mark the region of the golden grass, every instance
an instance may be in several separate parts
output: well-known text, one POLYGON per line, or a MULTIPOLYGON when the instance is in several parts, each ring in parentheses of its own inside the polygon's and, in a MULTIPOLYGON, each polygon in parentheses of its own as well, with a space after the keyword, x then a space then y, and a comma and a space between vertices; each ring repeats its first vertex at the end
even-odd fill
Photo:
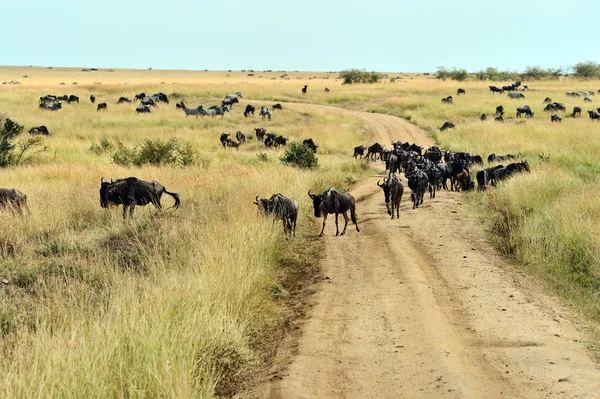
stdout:
MULTIPOLYGON (((296 255, 292 252, 298 245, 315 246, 310 237, 317 233, 307 192, 332 186, 347 189, 366 172, 350 158, 352 146, 364 141, 361 122, 334 113, 285 109, 275 114, 272 122, 242 117, 243 103, 223 119, 188 118, 171 103, 148 115, 135 115, 133 105, 114 105, 120 95, 131 97, 139 91, 181 93, 189 104, 215 105, 226 92, 211 84, 178 85, 170 92, 159 86, 93 86, 97 99, 109 103, 108 112, 97 112, 87 99, 91 88, 73 85, 66 93, 80 95, 82 103, 66 105, 55 114, 36 109, 39 95, 58 92, 56 88, 42 85, 1 87, 0 111, 27 127, 45 124, 53 134, 44 140, 49 149, 36 162, 0 171, 3 187, 16 187, 28 195, 31 214, 21 217, 6 212, 0 220, 0 275, 11 283, 0 287, 0 397, 207 397, 233 394, 242 388, 250 370, 262 361, 260 346, 266 335, 275 334, 283 321, 286 293, 279 263, 296 255), (137 207, 134 221, 123 222, 120 211, 99 208, 99 179, 131 176, 157 180, 181 195, 182 205, 178 211, 137 207), (95 155, 89 147, 103 138, 133 146, 147 139, 177 139, 190 143, 199 152, 200 164, 189 167, 122 167, 112 163, 109 154, 95 155), (297 141, 311 136, 319 145, 319 170, 304 171, 282 165, 278 159, 282 151, 266 151, 253 139, 238 151, 221 149, 219 133, 242 130, 249 135, 258 125, 297 141), (279 191, 298 200, 302 211, 295 243, 285 242, 281 225, 259 215, 252 203, 256 195, 266 196, 279 191), (259 150, 267 154, 266 160, 257 158, 259 150)), ((171 206, 172 198, 163 196, 163 206, 171 206)), ((52 70, 67 77, 72 73, 52 70)))

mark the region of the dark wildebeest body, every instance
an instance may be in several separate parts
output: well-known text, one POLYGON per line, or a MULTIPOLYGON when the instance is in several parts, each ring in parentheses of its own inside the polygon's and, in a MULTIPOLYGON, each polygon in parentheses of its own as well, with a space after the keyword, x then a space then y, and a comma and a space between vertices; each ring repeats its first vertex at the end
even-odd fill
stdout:
POLYGON ((29 130, 29 134, 35 135, 39 134, 40 135, 48 135, 50 134, 46 126, 43 125, 41 126, 34 127, 29 130))
POLYGON ((59 101, 68 101, 69 98, 68 95, 64 95, 62 96, 58 96, 57 99, 59 101))
POLYGON ((245 143, 246 139, 246 135, 241 131, 238 131, 236 134, 236 140, 241 144, 245 143))
POLYGON ((136 112, 137 114, 142 113, 150 113, 151 111, 151 110, 148 106, 144 105, 142 105, 136 108, 136 112))
POLYGON ((487 189, 487 186, 489 179, 490 174, 499 169, 504 168, 504 165, 499 165, 481 170, 476 173, 476 177, 478 185, 478 189, 479 191, 483 191, 487 189))
POLYGON ((341 212, 345 220, 344 230, 340 233, 344 236, 348 222, 347 212, 350 211, 352 221, 356 226, 357 232, 360 232, 357 222, 355 210, 355 200, 353 196, 346 192, 339 191, 334 188, 331 188, 322 194, 311 194, 310 190, 308 194, 313 201, 313 204, 316 218, 323 215, 323 224, 320 236, 323 236, 324 231, 328 214, 335 214, 336 232, 336 236, 340 235, 338 225, 338 216, 341 212))
POLYGON ((66 100, 69 104, 73 102, 75 102, 79 103, 79 97, 74 95, 70 95, 68 99, 66 100))
POLYGON ((62 107, 61 103, 57 103, 51 104, 42 103, 38 106, 43 110, 52 111, 56 111, 62 109, 62 107))
POLYGON ((140 100, 142 105, 157 107, 158 106, 155 100, 151 97, 145 97, 140 100))
POLYGON ((90 101, 93 105, 94 104, 96 99, 94 95, 90 95, 90 101))
POLYGON ((176 104, 176 109, 180 109, 185 110, 187 108, 183 100, 177 103, 176 104))
POLYGON ((117 100, 117 104, 127 103, 131 103, 132 101, 131 99, 124 97, 120 97, 118 101, 117 100))
POLYGON ((224 144, 225 144, 226 147, 229 147, 236 148, 236 150, 239 150, 240 143, 232 140, 233 139, 228 138, 227 139, 224 144))
POLYGON ((593 121, 595 120, 600 122, 600 113, 596 111, 588 111, 588 114, 591 120, 593 121))
POLYGON ((516 173, 530 172, 529 164, 527 160, 516 163, 512 163, 502 168, 497 168, 492 171, 488 172, 490 184, 495 185, 499 181, 504 180, 516 173))
POLYGON ((367 154, 364 158, 368 160, 370 159, 376 161, 379 154, 380 158, 383 151, 383 148, 378 142, 367 148, 367 154))
POLYGON ((237 97, 233 97, 235 98, 226 98, 223 100, 222 101, 222 107, 227 106, 232 107, 234 103, 239 103, 239 101, 237 97))
POLYGON ((223 147, 224 148, 225 148, 227 144, 227 140, 229 140, 229 138, 230 134, 222 133, 220 137, 220 141, 223 147))
POLYGON ((466 91, 464 89, 460 88, 457 91, 457 95, 462 95, 460 94, 465 95, 466 93, 466 91))
POLYGON ((552 115, 551 118, 551 122, 555 122, 559 123, 562 122, 562 117, 558 115, 552 115))
POLYGON ((429 181, 426 173, 420 170, 416 165, 412 164, 408 168, 405 174, 408 180, 408 185, 411 190, 411 199, 413 203, 413 210, 423 203, 424 195, 427 190, 429 185, 429 181))
POLYGON ((281 104, 279 103, 275 104, 272 107, 273 110, 281 110, 283 109, 281 104))
POLYGON ((483 121, 487 120, 487 116, 484 112, 480 117, 480 120, 483 121))
POLYGON ((308 85, 304 85, 304 87, 302 89, 302 94, 306 94, 307 92, 308 85))
POLYGON ((534 116, 534 114, 531 110, 529 106, 525 105, 517 108, 516 117, 521 117, 522 114, 524 114, 529 118, 534 116))
POLYGON ((99 103, 97 107, 97 111, 103 110, 107 110, 107 104, 105 103, 99 103))
POLYGON ((140 101, 146 97, 147 97, 145 93, 141 92, 143 93, 136 94, 134 97, 134 101, 139 100, 140 100, 140 101))
POLYGON ((584 102, 592 102, 592 99, 588 97, 585 97, 584 100, 584 102))
POLYGON ((428 159, 435 164, 441 162, 442 158, 442 151, 437 146, 433 146, 428 148, 425 152, 423 156, 427 159, 428 159))
POLYGON ((285 236, 289 232, 290 236, 295 236, 296 225, 297 223, 297 218, 299 211, 299 204, 291 198, 283 196, 284 195, 278 193, 273 195, 269 199, 263 198, 259 199, 257 195, 255 203, 254 204, 258 206, 259 210, 268 215, 272 215, 274 218, 282 220, 284 232, 285 236))
POLYGON ((451 96, 449 96, 445 98, 442 98, 441 102, 444 104, 453 104, 453 97, 451 96))
POLYGON ((5 208, 10 207, 18 213, 22 213, 22 209, 28 210, 27 203, 27 196, 23 193, 15 189, 0 188, 0 207, 5 208))
POLYGON ((386 170, 391 174, 393 174, 399 171, 400 166, 399 159, 396 155, 390 152, 389 156, 385 159, 386 163, 386 170))
POLYGON ((353 158, 357 158, 355 157, 361 158, 364 154, 365 146, 363 145, 361 145, 354 148, 353 158))
POLYGON ((154 204, 158 209, 162 209, 160 201, 163 193, 170 195, 175 199, 175 203, 171 208, 177 209, 180 204, 179 194, 168 192, 163 185, 155 181, 140 180, 134 177, 129 177, 124 179, 119 179, 111 183, 105 182, 101 178, 100 199, 101 207, 107 208, 111 205, 123 205, 123 217, 126 218, 127 214, 127 208, 130 208, 130 217, 133 217, 134 210, 136 205, 144 206, 150 203, 154 204))
POLYGON ((503 89, 501 88, 499 88, 495 86, 489 86, 490 91, 494 94, 495 93, 503 93, 503 89))
POLYGON ((552 99, 548 97, 546 97, 543 102, 544 103, 552 103, 552 99))
POLYGON ((493 153, 489 155, 487 161, 488 163, 495 162, 500 162, 512 159, 516 159, 516 156, 509 154, 498 156, 495 154, 493 153))
POLYGON ((377 183, 377 185, 383 189, 384 193, 384 198, 387 209, 389 215, 391 215, 391 219, 394 219, 394 209, 396 212, 396 217, 399 218, 399 208, 401 199, 404 191, 404 187, 402 183, 398 177, 394 174, 391 174, 384 179, 383 184, 377 183))
POLYGON ((572 116, 574 118, 578 116, 581 117, 582 109, 582 108, 578 106, 574 106, 572 116))
POLYGON ((244 117, 248 117, 251 113, 253 117, 254 115, 256 110, 254 106, 250 104, 248 104, 245 109, 244 113, 244 117))
POLYGON ((309 148, 310 148, 313 153, 316 153, 318 147, 311 137, 307 139, 303 140, 303 144, 309 148))
POLYGON ((277 147, 282 146, 286 146, 288 138, 286 138, 282 136, 278 136, 274 138, 274 146, 277 147))
POLYGON ((263 141, 266 134, 266 129, 262 128, 254 128, 256 135, 257 140, 261 141, 261 142, 263 141))
POLYGON ((500 115, 501 117, 504 113, 504 107, 501 105, 496 107, 496 115, 500 115))
POLYGON ((508 94, 508 97, 512 99, 524 99, 525 97, 526 96, 521 93, 512 93, 512 92, 508 94))
POLYGON ((449 129, 453 129, 455 128, 455 124, 447 121, 443 125, 440 129, 440 131, 444 131, 449 129))

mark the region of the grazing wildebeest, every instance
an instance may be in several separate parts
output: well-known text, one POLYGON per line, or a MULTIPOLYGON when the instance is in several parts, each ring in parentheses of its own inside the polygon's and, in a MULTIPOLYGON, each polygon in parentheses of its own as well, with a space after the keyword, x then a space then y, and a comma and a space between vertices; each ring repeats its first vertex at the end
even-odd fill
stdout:
POLYGON ((64 95, 62 96, 58 96, 57 99, 59 101, 68 101, 68 97, 69 99, 68 95, 64 95))
POLYGON ((245 134, 241 131, 238 131, 236 134, 236 138, 239 143, 241 144, 245 143, 246 139, 246 138, 245 134))
POLYGON ((237 97, 233 97, 235 98, 226 98, 223 100, 222 101, 222 107, 227 106, 232 107, 234 103, 239 103, 239 101, 237 97))
POLYGON ((600 122, 600 113, 596 111, 588 111, 588 114, 591 120, 593 121, 595 120, 600 122))
POLYGON ((90 95, 90 101, 93 105, 94 104, 96 99, 94 95, 90 95))
POLYGON ((177 103, 176 104, 176 109, 177 109, 185 110, 187 108, 183 100, 177 103))
POLYGON ((329 93, 330 91, 331 90, 326 87, 324 90, 326 93, 329 93))
POLYGON ((347 212, 350 211, 352 221, 356 226, 357 232, 360 232, 355 211, 355 200, 353 196, 346 192, 339 191, 333 187, 320 194, 311 194, 309 189, 308 195, 313 201, 315 217, 319 217, 323 214, 323 225, 320 236, 323 236, 328 214, 335 214, 336 236, 340 235, 338 227, 338 215, 341 213, 346 221, 341 235, 345 234, 346 229, 348 222, 347 212))
POLYGON ((158 106, 155 100, 151 97, 145 97, 140 100, 142 105, 144 105, 156 107, 158 106))
POLYGON ((586 102, 592 102, 592 99, 588 97, 585 97, 583 101, 586 102))
POLYGON ((443 125, 440 129, 440 131, 444 131, 448 129, 453 129, 455 128, 455 124, 447 121, 443 125))
POLYGON ((141 92, 143 93, 136 94, 134 97, 134 101, 141 100, 145 98, 146 97, 147 97, 145 93, 141 92))
POLYGON ((132 101, 131 99, 124 97, 120 97, 118 101, 117 100, 117 104, 127 103, 131 103, 132 101))
POLYGON ((303 144, 312 150, 313 153, 316 153, 318 147, 311 137, 307 139, 303 140, 303 144))
POLYGON ((383 189, 384 194, 384 198, 387 210, 389 215, 391 215, 391 219, 394 219, 394 209, 396 212, 396 217, 399 218, 399 208, 402 196, 404 191, 404 187, 402 183, 398 177, 394 174, 391 174, 384 178, 382 185, 378 180, 377 185, 383 189))
POLYGON ((543 102, 544 103, 552 103, 552 99, 548 97, 546 97, 543 102))
POLYGON ((113 182, 108 183, 101 179, 100 196, 100 203, 102 208, 107 208, 111 205, 123 205, 123 218, 127 217, 127 208, 130 208, 130 217, 133 217, 135 205, 144 206, 150 203, 154 204, 158 209, 162 209, 160 201, 163 193, 170 195, 175 199, 175 203, 171 208, 177 209, 180 205, 180 199, 177 193, 168 192, 163 185, 155 181, 140 180, 134 177, 130 177, 123 179, 119 179, 113 182))
POLYGON ((499 116, 495 118, 495 121, 502 122, 504 122, 504 120, 503 116, 499 116))
POLYGON ((504 165, 500 164, 493 167, 484 169, 479 171, 476 173, 476 177, 478 185, 478 191, 482 191, 486 190, 490 175, 497 170, 500 169, 504 168, 504 165))
POLYGON ((383 149, 382 145, 378 144, 380 143, 376 143, 367 148, 367 154, 364 158, 364 159, 377 161, 377 155, 381 156, 384 150, 383 149))
POLYGON ((143 113, 150 113, 151 111, 150 107, 149 107, 145 105, 142 105, 136 108, 136 114, 143 113))
POLYGON ((500 115, 501 117, 504 113, 504 107, 501 105, 496 107, 496 115, 500 115))
POLYGON ((302 94, 306 94, 307 92, 308 85, 304 85, 304 87, 302 89, 302 94))
POLYGON ((502 168, 497 168, 492 171, 488 171, 489 183, 495 186, 498 181, 504 180, 508 178, 515 173, 530 172, 528 161, 526 160, 516 163, 512 163, 502 168))
POLYGON ((50 134, 46 126, 41 125, 43 126, 40 126, 34 127, 29 130, 29 134, 36 135, 38 134, 43 135, 48 135, 50 134))
POLYGON ((490 91, 494 94, 495 93, 503 93, 504 90, 501 88, 499 88, 495 86, 489 86, 490 91))
POLYGON ((466 93, 466 91, 464 89, 460 88, 457 91, 457 95, 462 95, 460 94, 465 95, 466 93))
POLYGON ((495 154, 493 153, 489 155, 487 161, 488 163, 495 162, 499 162, 508 160, 512 159, 516 159, 516 156, 511 154, 509 154, 498 156, 495 154))
POLYGON ((5 208, 11 207, 15 211, 21 214, 24 209, 29 211, 27 204, 27 196, 23 193, 15 189, 0 188, 0 207, 5 208))
POLYGON ((225 146, 228 147, 236 148, 236 150, 239 150, 240 143, 232 140, 233 139, 227 138, 226 143, 225 141, 225 146))
POLYGON ((263 119, 267 116, 270 121, 272 116, 272 111, 266 107, 264 106, 262 106, 259 114, 262 118, 263 119))
POLYGON ((410 164, 405 172, 405 176, 407 177, 408 181, 408 185, 411 190, 411 199, 413 203, 413 210, 423 203, 424 195, 427 190, 429 186, 429 182, 427 174, 419 169, 415 164, 410 164))
POLYGON ((256 133, 257 140, 261 141, 261 142, 263 141, 266 134, 266 129, 262 128, 254 128, 254 129, 256 133))
POLYGON ((574 106, 572 116, 574 118, 578 116, 581 117, 582 109, 582 108, 578 106, 574 106))
POLYGON ((520 93, 516 93, 510 92, 509 94, 508 92, 508 97, 512 99, 520 99, 525 98, 524 94, 520 93))
POLYGON ((529 106, 525 105, 517 108, 516 117, 521 117, 522 114, 526 114, 524 115, 529 118, 534 116, 534 112, 532 112, 529 106))
POLYGON ((445 98, 442 98, 441 102, 444 104, 453 104, 453 97, 451 96, 449 96, 445 98))
POLYGON ((62 107, 61 103, 58 103, 50 104, 43 103, 39 106, 42 110, 55 111, 62 109, 62 107))
POLYGON ((244 117, 248 117, 251 113, 253 117, 254 115, 256 110, 254 106, 250 104, 248 104, 245 109, 244 113, 244 117))
POLYGON ((274 146, 277 147, 282 146, 286 146, 288 138, 286 138, 282 136, 278 136, 274 138, 274 146))
POLYGON ((227 140, 229 140, 229 138, 230 134, 222 133, 220 137, 220 141, 223 147, 224 148, 225 148, 227 144, 227 140))
POLYGON ((281 110, 283 109, 281 104, 279 103, 275 104, 272 107, 273 110, 281 110))
POLYGON ((107 103, 99 103, 97 107, 97 111, 103 110, 107 110, 107 103))
POLYGON ((355 147, 354 150, 353 158, 357 158, 355 157, 361 158, 364 154, 365 146, 363 145, 362 145, 355 147))
POLYGON ((551 116, 551 122, 555 122, 559 123, 562 122, 562 117, 560 117, 560 116, 555 114, 551 116))
POLYGON ((70 95, 68 99, 66 100, 69 104, 73 102, 75 102, 79 103, 79 97, 74 95, 70 95))
POLYGON ((484 112, 480 117, 481 122, 482 121, 486 121, 487 120, 487 116, 484 112))
POLYGON ((263 198, 259 199, 257 195, 254 204, 258 206, 259 210, 268 215, 273 215, 273 217, 282 220, 284 232, 285 235, 289 234, 295 237, 295 233, 298 213, 299 211, 299 204, 291 198, 283 196, 284 195, 278 193, 273 195, 269 199, 263 198))

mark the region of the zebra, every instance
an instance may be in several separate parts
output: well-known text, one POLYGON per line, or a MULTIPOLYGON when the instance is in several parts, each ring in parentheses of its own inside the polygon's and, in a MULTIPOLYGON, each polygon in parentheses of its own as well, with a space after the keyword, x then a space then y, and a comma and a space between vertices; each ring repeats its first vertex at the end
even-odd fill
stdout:
POLYGON ((203 105, 201 105, 196 108, 184 108, 184 113, 185 111, 186 118, 191 115, 196 116, 196 119, 199 115, 203 115, 204 108, 203 105))
POLYGON ((202 109, 201 114, 203 116, 207 115, 213 117, 219 115, 223 117, 225 112, 229 112, 229 109, 225 106, 221 107, 215 107, 207 109, 202 109))
POLYGON ((270 121, 272 116, 272 111, 266 107, 262 105, 261 110, 259 115, 264 119, 266 115, 270 121))

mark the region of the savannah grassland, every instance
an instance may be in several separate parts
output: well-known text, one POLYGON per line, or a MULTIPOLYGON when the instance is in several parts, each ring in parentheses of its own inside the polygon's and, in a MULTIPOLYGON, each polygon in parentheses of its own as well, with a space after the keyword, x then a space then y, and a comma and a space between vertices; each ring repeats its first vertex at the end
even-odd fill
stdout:
MULTIPOLYGON (((23 85, 0 86, 0 111, 28 128, 45 124, 54 135, 44 140, 49 149, 29 164, 0 171, 1 187, 15 187, 28 194, 31 214, 22 218, 5 212, 0 222, 0 275, 11 282, 0 286, 0 393, 4 396, 122 397, 127 396, 205 397, 237 393, 252 369, 263 361, 265 343, 277 337, 287 316, 286 305, 305 269, 313 273, 318 254, 318 228, 305 192, 333 186, 347 190, 366 173, 361 163, 351 161, 352 147, 372 142, 360 121, 330 112, 286 106, 285 102, 316 103, 402 116, 430 131, 443 147, 482 155, 512 153, 529 159, 533 171, 482 193, 464 194, 465 201, 486 221, 492 240, 522 268, 538 277, 593 319, 600 317, 600 227, 599 183, 600 126, 586 119, 563 118, 563 124, 551 124, 541 102, 547 96, 568 106, 581 105, 585 110, 600 107, 600 97, 590 105, 563 95, 568 90, 598 90, 600 82, 580 81, 523 82, 533 89, 524 101, 491 94, 484 82, 443 82, 418 75, 390 74, 402 78, 394 83, 342 86, 336 74, 288 72, 289 80, 277 73, 207 72, 126 70, 83 72, 78 69, 6 68, 0 68, 0 81, 19 80, 23 85), (169 190, 181 193, 182 208, 159 213, 150 207, 137 209, 134 221, 123 222, 119 211, 99 208, 99 179, 132 176, 160 181, 169 190), (103 139, 134 147, 146 139, 174 139, 189 143, 199 152, 194 167, 124 167, 113 164, 109 153, 97 155, 89 147, 103 139), (219 133, 241 130, 249 135, 259 125, 296 141, 311 137, 319 144, 319 170, 304 171, 280 164, 281 151, 266 151, 253 139, 238 151, 220 149, 219 133), (218 104, 225 94, 242 91, 245 99, 222 119, 187 118, 170 103, 149 115, 135 115, 133 105, 115 105, 119 96, 131 97, 142 90, 148 94, 160 91, 191 106, 218 104), (256 195, 266 196, 279 191, 300 201, 299 237, 286 243, 280 226, 258 215, 252 202, 256 195), (61 111, 45 114, 36 107, 42 94, 76 94, 82 103, 65 105, 61 111), (493 121, 492 112, 502 103, 510 117, 518 105, 528 104, 536 113, 534 118, 518 125, 514 119, 502 124, 493 121), (282 102, 285 111, 276 112, 271 122, 241 116, 245 103, 259 104, 282 102), (91 92, 109 107, 104 114, 87 100, 91 92), (447 120, 456 123, 456 130, 441 133, 437 130, 447 120), (454 94, 455 105, 442 107, 440 98, 454 94), (537 160, 541 152, 551 156, 549 163, 537 160), (465 97, 455 95, 458 86, 468 90, 465 97), (491 117, 486 123, 478 120, 484 111, 491 117), (308 94, 303 96, 299 89, 308 83, 308 94)), ((170 206, 172 199, 164 195, 163 205, 170 206)), ((423 228, 435 230, 435 220, 423 228)))

